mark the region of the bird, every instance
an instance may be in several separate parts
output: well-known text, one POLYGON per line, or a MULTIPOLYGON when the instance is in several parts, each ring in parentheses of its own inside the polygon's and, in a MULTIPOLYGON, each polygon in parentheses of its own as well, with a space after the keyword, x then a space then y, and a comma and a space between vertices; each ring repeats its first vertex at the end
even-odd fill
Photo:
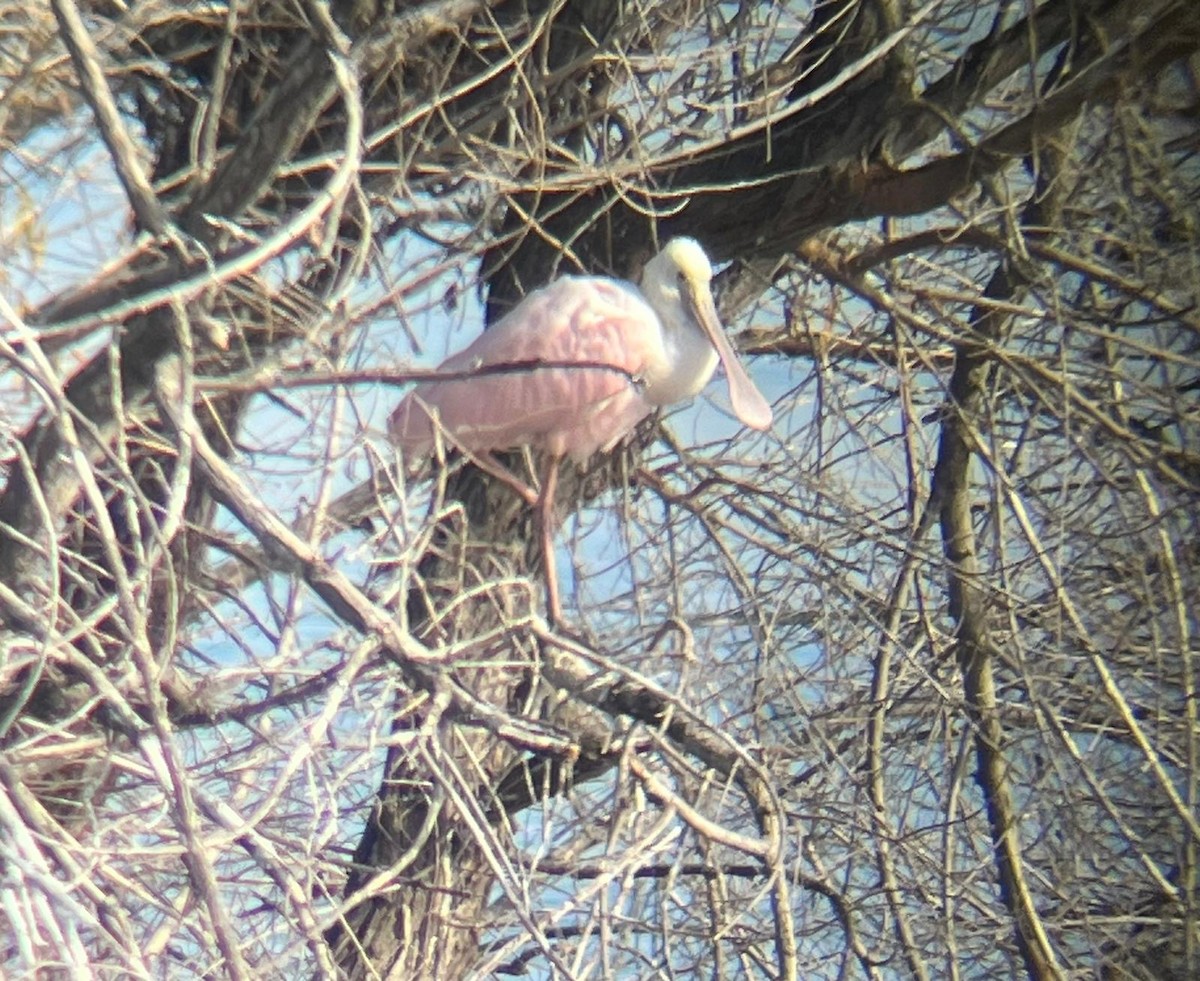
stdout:
POLYGON ((688 400, 704 389, 719 363, 723 367, 733 412, 744 425, 763 432, 772 425, 772 408, 745 371, 724 334, 711 291, 712 265, 702 247, 693 238, 675 237, 645 265, 639 285, 602 276, 564 276, 530 294, 465 349, 447 358, 429 378, 420 382, 401 400, 389 419, 388 436, 408 462, 431 455, 439 439, 465 453, 475 463, 510 486, 533 507, 540 532, 547 591, 547 619, 552 623, 562 623, 553 558, 553 509, 559 469, 564 457, 581 464, 597 453, 611 450, 654 410, 688 400), (544 467, 538 491, 528 486, 498 461, 492 453, 526 446, 544 453, 544 467))

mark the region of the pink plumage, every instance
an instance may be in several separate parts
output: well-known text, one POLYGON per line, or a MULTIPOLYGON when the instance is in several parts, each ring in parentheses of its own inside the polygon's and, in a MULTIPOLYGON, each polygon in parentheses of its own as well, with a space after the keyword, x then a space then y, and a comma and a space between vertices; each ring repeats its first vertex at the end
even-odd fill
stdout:
POLYGON ((428 453, 435 442, 432 414, 436 415, 448 441, 470 452, 500 450, 529 445, 582 462, 597 451, 610 449, 655 407, 644 398, 642 380, 667 360, 655 312, 632 290, 605 278, 568 276, 534 293, 462 351, 443 362, 438 373, 461 373, 464 377, 418 383, 392 414, 389 436, 410 458, 428 453))
POLYGON ((438 372, 462 377, 423 381, 401 402, 390 419, 389 436, 411 458, 429 453, 435 441, 435 418, 448 442, 476 455, 526 445, 547 450, 553 459, 569 456, 581 462, 597 451, 610 449, 654 408, 691 398, 707 383, 719 361, 724 365, 733 410, 748 426, 765 430, 771 423, 771 409, 741 367, 721 329, 710 290, 712 268, 697 242, 677 237, 645 266, 641 288, 600 277, 566 277, 532 294, 463 351, 445 360, 438 372))

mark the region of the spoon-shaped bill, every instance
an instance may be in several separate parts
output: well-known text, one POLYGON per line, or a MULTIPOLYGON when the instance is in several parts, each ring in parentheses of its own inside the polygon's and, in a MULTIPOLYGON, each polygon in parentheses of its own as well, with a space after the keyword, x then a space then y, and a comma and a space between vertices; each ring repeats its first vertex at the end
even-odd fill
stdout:
POLYGON ((765 430, 770 427, 773 417, 770 405, 747 374, 727 339, 721 326, 714 302, 707 290, 698 290, 687 288, 684 292, 688 306, 716 351, 723 367, 728 386, 731 404, 735 414, 744 425, 757 430, 765 430))

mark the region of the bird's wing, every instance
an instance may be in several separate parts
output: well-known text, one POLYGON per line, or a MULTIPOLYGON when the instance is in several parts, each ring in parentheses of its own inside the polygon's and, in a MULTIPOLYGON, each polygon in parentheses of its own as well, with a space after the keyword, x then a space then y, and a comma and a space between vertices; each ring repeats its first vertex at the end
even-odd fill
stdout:
POLYGON ((607 279, 565 278, 533 294, 469 346, 440 365, 439 372, 460 373, 465 377, 422 382, 403 400, 391 419, 392 440, 409 452, 427 452, 433 441, 432 413, 450 440, 468 450, 498 450, 528 444, 545 446, 553 452, 583 459, 597 450, 611 446, 651 409, 641 396, 638 380, 666 358, 657 316, 638 294, 607 279))

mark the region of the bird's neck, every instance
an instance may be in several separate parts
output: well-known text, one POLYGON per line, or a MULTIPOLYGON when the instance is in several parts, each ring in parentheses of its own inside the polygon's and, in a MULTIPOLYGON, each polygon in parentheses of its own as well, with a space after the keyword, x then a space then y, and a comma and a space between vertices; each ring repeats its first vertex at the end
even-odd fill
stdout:
POLYGON ((674 295, 658 306, 663 329, 663 340, 669 370, 647 394, 656 404, 666 405, 685 400, 694 396, 705 386, 714 373, 718 360, 716 351, 699 326, 687 315, 677 292, 672 291, 674 295))

